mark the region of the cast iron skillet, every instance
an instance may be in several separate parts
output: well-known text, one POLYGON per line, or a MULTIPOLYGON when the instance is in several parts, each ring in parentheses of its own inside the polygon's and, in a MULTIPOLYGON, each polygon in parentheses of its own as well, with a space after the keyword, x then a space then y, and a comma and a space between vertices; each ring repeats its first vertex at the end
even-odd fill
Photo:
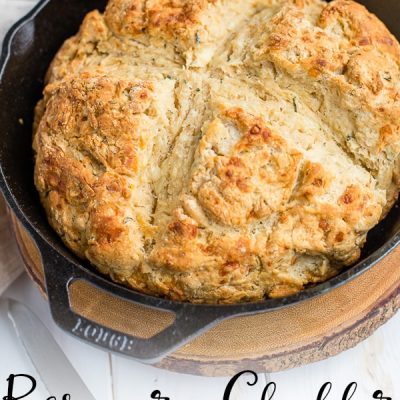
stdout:
MULTIPOLYGON (((353 279, 373 266, 397 246, 400 241, 400 215, 398 207, 399 202, 386 219, 370 233, 360 262, 331 280, 290 297, 279 299, 269 299, 262 302, 237 305, 196 305, 171 301, 142 294, 109 281, 99 274, 88 264, 76 258, 64 245, 48 224, 33 184, 33 160, 31 146, 31 130, 34 106, 41 96, 44 75, 51 60, 65 39, 76 33, 85 14, 93 9, 104 9, 107 0, 43 0, 24 18, 15 25, 6 36, 0 62, 0 186, 9 205, 32 236, 40 251, 44 266, 48 296, 53 318, 60 327, 78 337, 112 351, 118 352, 146 362, 155 362, 221 321, 232 317, 266 312, 301 302, 325 293, 353 279), (150 339, 143 339, 127 335, 99 325, 74 313, 70 306, 68 290, 70 283, 78 279, 83 279, 103 290, 133 303, 174 313, 176 318, 173 324, 150 339)), ((364 0, 365 4, 385 21, 391 30, 400 38, 400 26, 398 19, 400 12, 400 2, 396 0, 364 0)))

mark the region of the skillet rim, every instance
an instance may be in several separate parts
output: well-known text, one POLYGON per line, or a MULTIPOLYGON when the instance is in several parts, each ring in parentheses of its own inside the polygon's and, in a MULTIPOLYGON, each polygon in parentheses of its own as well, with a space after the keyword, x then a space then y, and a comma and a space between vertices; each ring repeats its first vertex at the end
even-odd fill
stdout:
MULTIPOLYGON (((336 276, 327 281, 305 289, 294 295, 278 299, 268 299, 258 302, 254 302, 227 304, 198 304, 167 299, 145 294, 116 283, 89 268, 76 260, 71 251, 64 245, 57 244, 36 226, 25 213, 14 195, 3 170, 2 161, 0 152, 0 187, 7 203, 24 227, 30 232, 42 255, 46 252, 45 246, 53 250, 67 262, 78 268, 89 282, 96 280, 96 285, 111 294, 127 300, 136 301, 140 300, 140 304, 163 310, 175 310, 178 305, 197 309, 218 311, 225 318, 242 315, 251 315, 257 313, 273 311, 285 307, 292 306, 325 294, 353 280, 373 267, 395 249, 400 243, 400 230, 397 232, 378 249, 368 256, 351 267, 346 269, 336 276)), ((14 24, 5 35, 0 56, 0 93, 2 89, 4 71, 12 57, 13 41, 19 31, 27 22, 35 20, 43 9, 56 0, 41 0, 32 10, 14 24)), ((43 257, 43 263, 51 262, 43 257)))

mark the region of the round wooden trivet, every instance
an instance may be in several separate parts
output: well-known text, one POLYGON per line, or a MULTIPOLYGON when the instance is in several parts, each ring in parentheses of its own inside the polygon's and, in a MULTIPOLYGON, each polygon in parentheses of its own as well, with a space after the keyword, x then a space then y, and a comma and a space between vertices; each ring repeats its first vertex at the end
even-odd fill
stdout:
MULTIPOLYGON (((159 363, 158 367, 179 372, 210 376, 231 376, 240 370, 251 369, 258 372, 275 372, 321 360, 337 354, 354 346, 371 335, 375 330, 391 318, 400 307, 400 247, 379 264, 353 281, 323 296, 286 309, 254 316, 237 318, 222 323, 185 346, 159 363)), ((46 291, 40 257, 37 249, 29 235, 12 215, 17 241, 28 272, 45 296, 46 291)))

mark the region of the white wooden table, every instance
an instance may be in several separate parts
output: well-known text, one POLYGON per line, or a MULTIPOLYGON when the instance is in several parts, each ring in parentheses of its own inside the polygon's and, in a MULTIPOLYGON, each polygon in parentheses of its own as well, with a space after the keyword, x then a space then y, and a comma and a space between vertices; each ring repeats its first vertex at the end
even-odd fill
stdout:
MULTIPOLYGON (((52 321, 47 304, 24 273, 8 290, 5 295, 16 298, 29 305, 48 327, 97 400, 148 400, 153 390, 157 389, 172 400, 221 400, 229 378, 206 378, 172 373, 141 364, 91 347, 62 332, 52 321)), ((245 379, 240 380, 230 400, 258 400, 267 381, 275 381, 278 388, 274 398, 278 400, 312 400, 317 398, 318 390, 324 382, 331 381, 334 386, 327 400, 341 399, 344 388, 352 381, 358 382, 358 388, 353 400, 371 399, 374 391, 378 389, 382 390, 385 396, 400 400, 400 313, 367 340, 355 348, 328 360, 293 370, 269 375, 261 373, 258 384, 253 387, 246 386, 245 379)), ((34 369, 15 338, 4 309, 0 308, 0 398, 6 395, 6 379, 10 373, 25 373, 35 375, 34 369)), ((9 27, 35 4, 37 0, 0 0, 0 42, 9 27)), ((22 263, 18 256, 7 254, 12 251, 13 245, 9 244, 5 250, 0 244, 0 262, 22 263)), ((48 396, 43 386, 39 381, 38 389, 28 399, 44 399, 48 396)), ((9 237, 8 228, 0 218, 0 240, 9 237)))

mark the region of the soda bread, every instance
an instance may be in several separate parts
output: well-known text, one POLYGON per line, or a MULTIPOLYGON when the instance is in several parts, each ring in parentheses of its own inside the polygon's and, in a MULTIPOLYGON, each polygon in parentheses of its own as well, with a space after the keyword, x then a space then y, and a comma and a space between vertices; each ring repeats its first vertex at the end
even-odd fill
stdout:
POLYGON ((324 281, 358 260, 369 230, 379 223, 396 201, 400 186, 400 45, 379 20, 358 3, 348 0, 336 0, 328 4, 321 0, 110 0, 104 15, 95 10, 86 16, 78 34, 65 42, 49 68, 43 100, 37 106, 34 132, 35 182, 50 223, 70 249, 116 281, 149 294, 198 303, 235 303, 292 295, 309 285, 324 281))

